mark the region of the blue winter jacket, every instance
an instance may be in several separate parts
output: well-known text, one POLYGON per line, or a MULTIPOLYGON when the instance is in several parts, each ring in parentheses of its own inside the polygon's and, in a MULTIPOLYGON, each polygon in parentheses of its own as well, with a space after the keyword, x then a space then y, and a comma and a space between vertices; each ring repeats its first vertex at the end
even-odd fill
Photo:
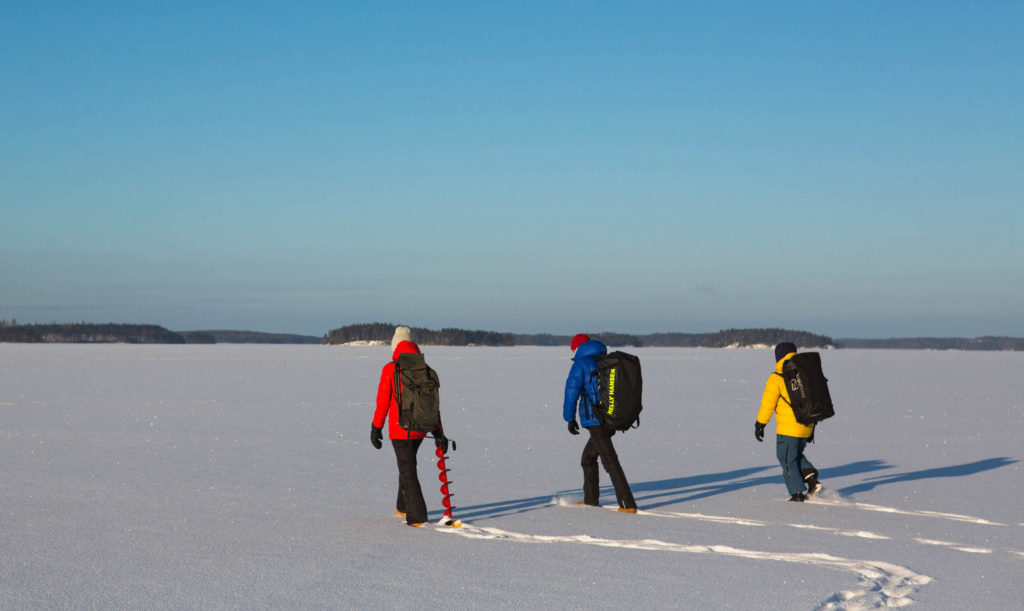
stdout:
POLYGON ((591 340, 579 345, 573 358, 573 363, 566 381, 563 409, 563 417, 566 422, 570 422, 576 419, 577 403, 580 404, 579 416, 580 424, 583 428, 600 425, 593 408, 598 402, 599 398, 596 378, 591 377, 596 368, 595 357, 607 354, 607 348, 601 341, 591 340))

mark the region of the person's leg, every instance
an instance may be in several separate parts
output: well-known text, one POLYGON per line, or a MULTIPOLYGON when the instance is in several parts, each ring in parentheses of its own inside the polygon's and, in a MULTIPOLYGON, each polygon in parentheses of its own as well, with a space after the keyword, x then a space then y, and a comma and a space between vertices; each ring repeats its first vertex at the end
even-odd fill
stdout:
POLYGON ((636 504, 627 480, 611 440, 611 436, 614 432, 610 433, 600 426, 588 427, 591 437, 591 441, 600 457, 602 465, 610 477, 617 499, 620 508, 627 509, 636 509, 636 504))
MULTIPOLYGON (((404 489, 403 486, 401 473, 399 479, 398 491, 396 503, 396 512, 400 513, 402 516, 406 516, 406 506, 404 489)), ((396 454, 397 457, 397 451, 396 454)))
POLYGON ((806 483, 808 496, 817 494, 823 489, 818 479, 818 471, 810 461, 806 458, 805 454, 801 451, 799 458, 800 471, 804 481, 806 483))
POLYGON ((592 438, 587 441, 584 447, 581 457, 581 464, 583 471, 583 490, 584 496, 583 503, 587 505, 597 506, 599 503, 599 483, 598 460, 598 452, 592 438))
POLYGON ((806 440, 802 439, 801 449, 798 457, 800 470, 802 474, 806 475, 811 471, 816 478, 818 471, 805 455, 804 451, 806 448, 806 440))
POLYGON ((398 466, 400 482, 400 496, 404 498, 404 505, 407 523, 412 524, 423 523, 427 521, 427 511, 421 488, 418 480, 416 458, 417 451, 422 443, 422 439, 412 440, 392 440, 398 466))
POLYGON ((777 458, 783 470, 783 474, 787 489, 791 496, 801 493, 805 490, 803 478, 800 468, 799 457, 806 440, 783 435, 777 435, 777 458))

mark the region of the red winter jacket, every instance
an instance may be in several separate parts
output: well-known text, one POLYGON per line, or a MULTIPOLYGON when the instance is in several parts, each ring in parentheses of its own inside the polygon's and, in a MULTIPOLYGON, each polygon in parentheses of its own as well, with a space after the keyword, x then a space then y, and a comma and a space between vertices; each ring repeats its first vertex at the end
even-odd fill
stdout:
POLYGON ((392 360, 383 367, 377 393, 376 407, 372 423, 374 427, 383 427, 385 419, 389 420, 388 435, 390 439, 421 439, 425 437, 426 433, 404 430, 398 423, 398 403, 393 391, 395 366, 393 361, 398 359, 399 355, 405 353, 420 353, 418 346, 410 341, 401 341, 394 351, 392 360))

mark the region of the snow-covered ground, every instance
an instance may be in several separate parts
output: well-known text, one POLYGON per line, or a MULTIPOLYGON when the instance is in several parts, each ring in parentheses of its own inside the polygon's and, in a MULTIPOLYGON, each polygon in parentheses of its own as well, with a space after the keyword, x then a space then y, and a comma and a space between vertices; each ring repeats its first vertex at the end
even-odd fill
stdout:
MULTIPOLYGON (((838 415, 821 426, 809 453, 827 489, 820 503, 789 504, 774 455, 774 422, 764 443, 754 441, 753 422, 773 358, 770 350, 634 349, 644 363, 645 407, 640 429, 614 438, 641 510, 637 516, 579 506, 583 436, 569 436, 561 419, 562 386, 570 364, 568 348, 424 348, 428 361, 440 373, 446 431, 459 443, 449 460, 451 487, 464 528, 409 528, 392 514, 398 478, 392 451, 372 449, 367 437, 380 368, 390 355, 387 347, 256 346, 0 345, 0 608, 579 608, 854 609, 907 605, 925 609, 1024 609, 1024 353, 833 350, 822 354, 838 415)), ((420 451, 420 474, 433 520, 442 516, 431 446, 420 451)), ((608 487, 601 502, 615 504, 608 487)))

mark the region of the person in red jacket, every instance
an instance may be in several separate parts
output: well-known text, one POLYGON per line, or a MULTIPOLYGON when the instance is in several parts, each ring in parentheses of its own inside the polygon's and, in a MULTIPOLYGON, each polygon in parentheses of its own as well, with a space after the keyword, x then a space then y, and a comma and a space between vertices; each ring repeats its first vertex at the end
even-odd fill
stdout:
MULTIPOLYGON (((427 521, 427 511, 420 484, 418 480, 416 454, 425 437, 426 433, 404 430, 399 424, 397 399, 394 393, 394 362, 402 353, 420 353, 418 346, 411 341, 408 327, 397 327, 392 344, 393 352, 392 361, 383 366, 377 393, 376 405, 371 428, 371 445, 380 450, 382 446, 384 420, 389 420, 388 432, 396 457, 399 474, 399 486, 396 504, 396 515, 404 516, 408 525, 420 526, 427 521)), ((433 433, 436 445, 447 451, 448 442, 439 423, 437 428, 433 433)))

